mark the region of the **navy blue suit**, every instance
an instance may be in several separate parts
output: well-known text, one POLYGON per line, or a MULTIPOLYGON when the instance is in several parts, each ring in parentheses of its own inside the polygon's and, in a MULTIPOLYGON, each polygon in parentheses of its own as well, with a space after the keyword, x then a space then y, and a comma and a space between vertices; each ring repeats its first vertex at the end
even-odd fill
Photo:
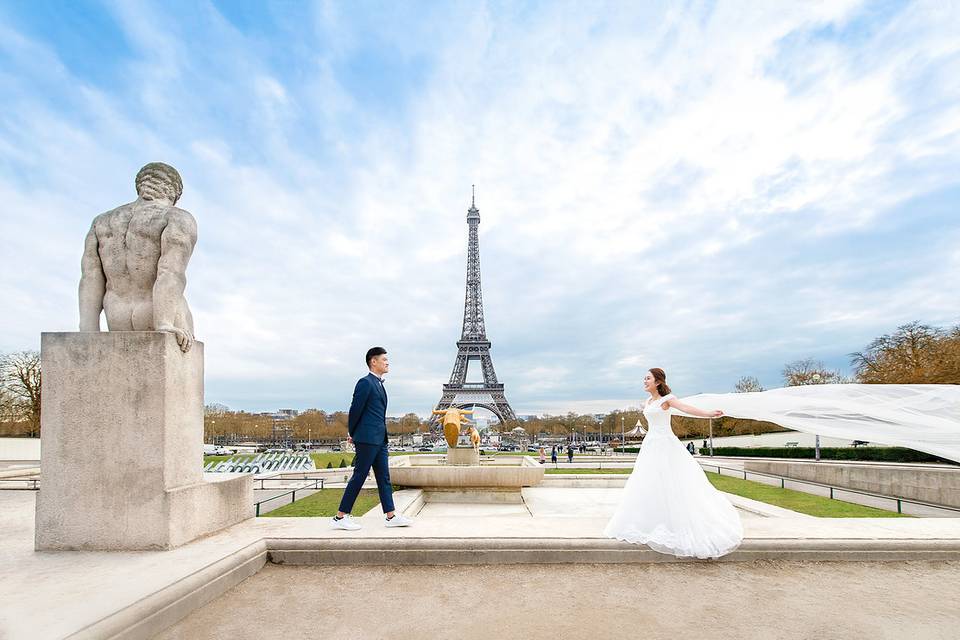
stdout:
POLYGON ((372 467, 376 479, 381 504, 384 514, 394 510, 389 472, 389 460, 386 425, 387 394, 384 386, 378 377, 371 373, 357 381, 349 411, 348 424, 348 431, 355 445, 354 472, 344 492, 339 508, 341 512, 350 513, 362 487, 372 467))

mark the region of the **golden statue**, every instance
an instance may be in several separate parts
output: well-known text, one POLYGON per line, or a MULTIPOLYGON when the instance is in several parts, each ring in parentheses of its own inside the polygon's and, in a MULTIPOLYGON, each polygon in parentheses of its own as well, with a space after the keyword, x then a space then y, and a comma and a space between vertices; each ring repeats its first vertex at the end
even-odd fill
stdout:
POLYGON ((479 451, 480 440, 481 440, 479 432, 474 426, 469 426, 469 433, 471 442, 475 450, 479 451))
MULTIPOLYGON (((432 414, 442 416, 441 421, 444 431, 445 440, 450 448, 456 448, 462 425, 472 424, 466 416, 473 413, 473 411, 464 411, 458 408, 453 407, 443 410, 434 410, 432 414)), ((474 443, 475 448, 479 443, 479 434, 475 428, 471 427, 471 439, 474 443)))

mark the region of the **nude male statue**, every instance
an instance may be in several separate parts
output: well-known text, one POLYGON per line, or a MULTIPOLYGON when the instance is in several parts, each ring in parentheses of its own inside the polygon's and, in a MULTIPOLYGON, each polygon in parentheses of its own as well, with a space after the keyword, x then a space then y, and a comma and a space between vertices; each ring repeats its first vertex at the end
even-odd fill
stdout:
POLYGON ((181 350, 187 353, 194 341, 192 316, 184 295, 186 283, 185 271, 197 239, 197 224, 190 213, 174 206, 182 192, 182 180, 175 168, 155 161, 144 166, 135 177, 138 199, 95 217, 86 238, 79 289, 80 331, 100 332, 100 312, 105 312, 109 331, 163 331, 173 333, 181 350))

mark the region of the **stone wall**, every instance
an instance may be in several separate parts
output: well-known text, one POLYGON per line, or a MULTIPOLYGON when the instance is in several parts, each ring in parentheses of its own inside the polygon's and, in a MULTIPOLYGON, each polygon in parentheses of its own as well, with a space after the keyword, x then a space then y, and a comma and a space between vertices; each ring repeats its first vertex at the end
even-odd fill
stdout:
POLYGON ((871 463, 810 462, 792 461, 744 460, 744 468, 749 471, 763 472, 800 480, 805 480, 878 494, 901 497, 937 505, 960 507, 960 467, 940 467, 929 465, 891 465, 871 463))

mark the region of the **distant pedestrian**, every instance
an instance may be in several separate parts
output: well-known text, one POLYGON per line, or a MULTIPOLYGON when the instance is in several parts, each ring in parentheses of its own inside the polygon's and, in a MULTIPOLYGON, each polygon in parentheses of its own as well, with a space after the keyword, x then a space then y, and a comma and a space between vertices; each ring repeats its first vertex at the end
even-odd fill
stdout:
POLYGON ((551 463, 556 464, 558 459, 557 452, 557 447, 555 444, 551 449, 551 463))
POLYGON ((702 446, 704 449, 707 448, 707 441, 708 440, 704 439, 702 445, 702 446))
POLYGON ((539 449, 539 460, 540 464, 545 464, 546 460, 545 448, 542 445, 539 449))
POLYGON ((572 463, 573 462, 574 452, 573 447, 568 446, 567 451, 568 463, 572 463))

